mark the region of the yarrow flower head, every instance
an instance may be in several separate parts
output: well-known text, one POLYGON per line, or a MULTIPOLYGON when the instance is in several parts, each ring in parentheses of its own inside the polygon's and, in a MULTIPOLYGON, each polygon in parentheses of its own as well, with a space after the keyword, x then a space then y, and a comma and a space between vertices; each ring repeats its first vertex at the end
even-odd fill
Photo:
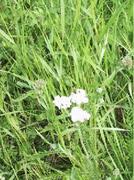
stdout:
POLYGON ((89 119, 91 116, 89 113, 79 107, 73 107, 70 114, 71 116, 71 120, 74 122, 83 122, 87 120, 89 120, 89 119))
POLYGON ((107 177, 106 180, 112 180, 111 177, 107 177))
POLYGON ((34 85, 37 90, 39 90, 43 89, 45 82, 43 79, 39 79, 35 81, 34 85))
POLYGON ((104 101, 103 97, 99 99, 99 104, 103 104, 104 102, 104 101))
POLYGON ((88 98, 85 90, 81 89, 77 89, 75 93, 71 93, 71 95, 69 96, 55 96, 53 102, 57 108, 58 107, 60 109, 65 109, 70 108, 70 106, 74 103, 78 105, 78 107, 72 107, 70 114, 71 118, 72 121, 75 122, 83 122, 90 119, 91 115, 86 111, 80 108, 79 106, 84 103, 87 103, 88 102, 88 98))
POLYGON ((123 66, 129 68, 129 69, 133 67, 134 63, 133 65, 133 61, 132 58, 128 55, 127 55, 121 60, 123 61, 121 61, 123 66))
POLYGON ((101 88, 97 88, 96 91, 97 93, 101 94, 103 91, 103 89, 101 88))
POLYGON ((77 89, 76 92, 77 93, 71 93, 70 98, 72 103, 77 103, 75 104, 79 105, 83 103, 88 103, 88 98, 85 90, 81 89, 77 89))
POLYGON ((118 168, 113 171, 113 175, 117 176, 120 175, 120 170, 118 168))
POLYGON ((1 175, 0 176, 0 180, 5 180, 5 177, 1 175))
POLYGON ((56 106, 60 109, 66 109, 70 107, 71 105, 70 97, 64 96, 55 96, 54 99, 53 103, 56 105, 54 106, 56 106))

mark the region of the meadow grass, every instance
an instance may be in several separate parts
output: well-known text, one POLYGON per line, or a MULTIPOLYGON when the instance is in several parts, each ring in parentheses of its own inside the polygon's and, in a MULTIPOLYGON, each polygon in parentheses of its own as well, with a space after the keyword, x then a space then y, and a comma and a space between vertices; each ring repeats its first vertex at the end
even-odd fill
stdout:
POLYGON ((134 4, 132 0, 29 0, 2 0, 0 3, 0 176, 8 180, 50 180, 124 180, 131 180, 134 178, 133 171, 133 85, 133 69, 130 62, 132 61, 134 54, 133 25, 134 21, 134 4), (67 95, 76 90, 78 88, 86 89, 89 99, 89 103, 84 105, 84 109, 91 113, 91 119, 78 125, 71 122, 68 111, 59 111, 54 107, 53 100, 55 95, 67 95), (104 90, 100 95, 95 90, 100 87, 104 90), (124 65, 121 61, 125 58, 128 63, 124 65), (101 98, 105 101, 100 103, 101 98))

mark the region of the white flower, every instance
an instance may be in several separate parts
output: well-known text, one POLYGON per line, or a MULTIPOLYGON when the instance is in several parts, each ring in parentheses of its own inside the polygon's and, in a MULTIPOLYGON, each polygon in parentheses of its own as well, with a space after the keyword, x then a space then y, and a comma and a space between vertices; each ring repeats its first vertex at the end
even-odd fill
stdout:
POLYGON ((113 171, 113 175, 117 176, 120 175, 120 172, 118 168, 113 171))
POLYGON ((85 122, 84 121, 89 119, 91 116, 89 113, 82 109, 78 107, 73 107, 70 114, 71 116, 71 120, 74 122, 79 122, 77 121, 81 122, 85 122))
POLYGON ((43 79, 40 79, 36 80, 34 84, 35 88, 35 89, 40 90, 42 90, 45 84, 45 81, 43 79))
POLYGON ((96 91, 97 93, 101 94, 103 91, 103 89, 101 88, 97 88, 96 91))
POLYGON ((70 97, 62 96, 56 96, 55 98, 54 96, 54 101, 53 102, 55 105, 56 106, 60 109, 66 109, 70 107, 71 106, 70 97))
POLYGON ((111 177, 107 177, 106 180, 112 180, 111 177))
POLYGON ((86 91, 82 89, 78 89, 77 88, 76 93, 82 94, 80 95, 85 95, 86 97, 86 91))
POLYGON ((99 104, 103 104, 104 103, 104 99, 102 98, 99 99, 99 104))
POLYGON ((133 65, 133 61, 132 58, 128 55, 126 55, 121 62, 123 63, 121 64, 125 67, 128 67, 129 69, 133 67, 134 63, 133 65))
POLYGON ((5 176, 4 178, 1 174, 0 176, 0 180, 5 180, 5 176))
POLYGON ((72 103, 77 103, 75 104, 79 105, 83 103, 87 103, 88 102, 88 98, 86 94, 85 90, 81 89, 77 89, 76 92, 77 93, 72 93, 70 96, 70 98, 72 103))

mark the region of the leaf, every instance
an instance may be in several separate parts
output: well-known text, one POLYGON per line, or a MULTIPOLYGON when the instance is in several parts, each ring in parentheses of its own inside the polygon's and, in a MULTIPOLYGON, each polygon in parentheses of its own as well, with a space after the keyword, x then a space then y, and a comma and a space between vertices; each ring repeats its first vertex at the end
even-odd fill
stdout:
POLYGON ((96 130, 100 130, 113 131, 129 131, 129 130, 118 128, 114 128, 104 127, 100 128, 98 127, 94 127, 90 129, 96 130))
POLYGON ((14 40, 2 30, 0 28, 0 35, 5 39, 9 41, 10 43, 15 44, 14 40))

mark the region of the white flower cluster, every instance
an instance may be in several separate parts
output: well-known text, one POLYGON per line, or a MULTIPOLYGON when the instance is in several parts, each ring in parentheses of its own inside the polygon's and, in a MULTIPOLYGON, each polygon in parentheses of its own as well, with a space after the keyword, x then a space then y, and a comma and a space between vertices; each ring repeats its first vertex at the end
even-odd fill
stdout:
POLYGON ((73 122, 78 122, 76 121, 84 122, 84 121, 89 119, 91 116, 89 113, 79 107, 73 107, 70 114, 71 114, 71 118, 73 122))
POLYGON ((0 176, 0 180, 5 180, 5 177, 1 175, 0 176))
POLYGON ((70 97, 64 96, 55 96, 53 103, 56 104, 54 105, 60 109, 66 109, 70 107, 71 105, 71 101, 70 97))
POLYGON ((100 87, 96 89, 96 92, 100 94, 103 92, 103 89, 100 87))
MULTIPOLYGON (((81 89, 77 89, 75 93, 71 93, 71 95, 69 96, 55 96, 53 103, 56 104, 54 105, 60 109, 65 109, 70 108, 73 103, 79 106, 82 104, 87 103, 88 103, 88 98, 85 90, 81 89)), ((84 121, 89 119, 91 116, 90 114, 81 108, 76 106, 77 107, 73 107, 70 114, 71 118, 72 121, 75 122, 84 122, 84 121)))
POLYGON ((83 103, 88 103, 88 98, 86 94, 85 90, 81 89, 77 89, 76 92, 77 93, 71 93, 70 98, 72 102, 73 103, 77 103, 75 104, 79 105, 83 103))

